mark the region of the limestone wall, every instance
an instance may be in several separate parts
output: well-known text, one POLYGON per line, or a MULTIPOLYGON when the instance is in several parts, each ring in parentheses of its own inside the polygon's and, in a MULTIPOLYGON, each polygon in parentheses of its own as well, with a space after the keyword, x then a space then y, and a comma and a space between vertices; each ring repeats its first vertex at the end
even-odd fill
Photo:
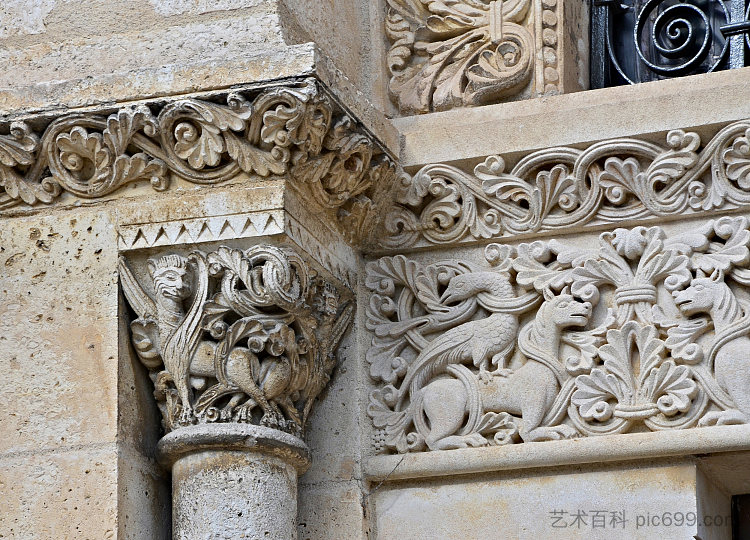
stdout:
POLYGON ((234 537, 295 528, 300 539, 357 538, 731 538, 731 497, 750 492, 748 365, 750 261, 750 107, 738 97, 748 85, 747 69, 592 91, 588 88, 588 11, 582 4, 564 1, 463 2, 255 0, 9 1, 0 11, 0 198, 0 435, 0 538, 190 538, 189 530, 234 537), (278 483, 293 492, 297 470, 297 495, 272 509, 262 491, 278 483))
POLYGON ((7 380, 2 397, 2 464, 3 508, 0 529, 9 538, 114 538, 126 532, 133 537, 159 537, 166 526, 161 514, 168 509, 164 496, 165 478, 152 459, 157 425, 142 369, 130 364, 127 347, 120 351, 120 325, 117 277, 112 265, 116 258, 116 238, 112 210, 79 208, 26 217, 18 217, 14 226, 2 228, 3 271, 2 275, 3 339, 2 368, 7 380))

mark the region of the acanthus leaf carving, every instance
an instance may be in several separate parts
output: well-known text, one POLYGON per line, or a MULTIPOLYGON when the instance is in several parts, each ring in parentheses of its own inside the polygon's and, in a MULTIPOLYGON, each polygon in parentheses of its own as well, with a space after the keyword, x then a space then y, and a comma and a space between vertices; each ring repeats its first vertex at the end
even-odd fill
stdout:
POLYGON ((527 19, 530 3, 526 0, 479 2, 471 0, 389 0, 385 31, 392 44, 387 57, 391 77, 389 85, 390 93, 402 112, 412 114, 487 103, 518 92, 528 84, 534 71, 535 43, 527 19))
POLYGON ((696 133, 674 130, 668 133, 663 146, 636 139, 618 139, 596 143, 583 150, 563 147, 540 150, 523 157, 508 171, 504 157, 490 155, 470 173, 446 164, 426 165, 412 177, 402 176, 397 184, 395 201, 384 215, 380 248, 388 249, 465 242, 542 232, 563 231, 583 226, 599 226, 633 219, 650 220, 682 213, 702 213, 710 210, 744 208, 750 204, 746 171, 750 170, 749 121, 744 120, 724 127, 704 146, 696 133))
POLYGON ((313 78, 257 91, 240 91, 208 98, 184 98, 162 104, 127 106, 106 115, 92 113, 67 115, 54 120, 37 136, 26 123, 13 123, 8 134, 0 137, 0 210, 21 204, 49 204, 64 191, 88 199, 106 196, 131 183, 147 181, 155 190, 166 190, 174 177, 195 184, 216 184, 229 181, 243 174, 285 177, 291 187, 313 202, 313 211, 329 214, 335 226, 351 241, 357 243, 368 241, 374 230, 363 225, 376 214, 385 202, 384 194, 396 176, 396 166, 375 140, 333 101, 313 78))
POLYGON ((366 285, 371 292, 366 324, 374 337, 367 357, 374 386, 367 409, 375 428, 375 448, 380 452, 433 450, 624 433, 635 430, 657 431, 750 422, 750 384, 746 347, 750 346, 750 305, 747 300, 750 229, 745 217, 722 217, 673 236, 660 227, 619 228, 600 235, 598 249, 580 249, 555 240, 509 246, 490 243, 485 249, 486 265, 441 261, 424 265, 403 256, 385 257, 368 263, 366 285))
POLYGON ((136 353, 150 372, 167 431, 195 423, 224 422, 242 422, 266 425, 301 436, 314 400, 327 384, 336 362, 335 351, 352 318, 353 306, 332 283, 321 278, 293 250, 267 245, 257 245, 245 250, 221 247, 209 253, 194 251, 186 257, 175 254, 153 257, 146 261, 151 282, 146 288, 140 284, 124 259, 120 260, 120 278, 126 298, 138 317, 131 323, 132 339, 136 353))
POLYGON ((60 192, 60 186, 47 178, 39 182, 29 181, 26 177, 25 171, 31 168, 33 171, 40 145, 39 137, 35 135, 27 124, 22 122, 15 122, 11 124, 9 136, 0 136, 0 185, 9 199, 15 201, 19 200, 30 205, 38 203, 50 203, 60 192))

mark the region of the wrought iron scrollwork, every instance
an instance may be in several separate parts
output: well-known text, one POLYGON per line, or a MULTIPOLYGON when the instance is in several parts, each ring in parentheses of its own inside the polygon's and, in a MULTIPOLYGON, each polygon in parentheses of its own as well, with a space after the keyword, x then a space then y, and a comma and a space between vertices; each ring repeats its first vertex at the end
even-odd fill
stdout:
POLYGON ((745 66, 745 43, 750 47, 750 37, 746 34, 750 29, 750 13, 743 0, 594 0, 592 15, 592 87, 614 86, 621 84, 629 84, 745 66))

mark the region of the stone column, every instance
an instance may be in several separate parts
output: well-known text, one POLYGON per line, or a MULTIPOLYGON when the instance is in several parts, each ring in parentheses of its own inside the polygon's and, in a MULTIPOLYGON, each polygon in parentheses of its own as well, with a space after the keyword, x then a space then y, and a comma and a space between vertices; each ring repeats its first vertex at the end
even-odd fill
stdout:
POLYGON ((310 464, 309 450, 302 440, 304 427, 315 398, 326 385, 335 364, 334 351, 352 319, 354 305, 333 281, 322 279, 294 249, 268 244, 256 244, 244 250, 222 246, 207 252, 194 250, 187 256, 175 252, 146 259, 149 278, 144 284, 124 257, 120 260, 120 275, 124 294, 139 317, 131 323, 133 343, 142 362, 149 368, 167 433, 158 444, 159 459, 172 470, 173 539, 231 538, 296 538, 297 478, 310 464))
POLYGON ((167 434, 160 442, 158 448, 163 463, 172 469, 173 539, 224 538, 260 538, 289 539, 296 538, 297 495, 297 477, 306 471, 310 463, 309 450, 300 438, 281 431, 261 426, 234 424, 187 426, 167 434))

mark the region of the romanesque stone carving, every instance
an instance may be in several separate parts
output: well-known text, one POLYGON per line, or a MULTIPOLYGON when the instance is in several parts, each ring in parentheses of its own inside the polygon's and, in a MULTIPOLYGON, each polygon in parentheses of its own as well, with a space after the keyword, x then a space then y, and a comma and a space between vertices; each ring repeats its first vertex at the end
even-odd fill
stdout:
POLYGON ((722 217, 684 233, 669 236, 659 227, 620 228, 601 234, 598 249, 583 249, 554 240, 509 246, 490 243, 485 249, 486 267, 452 260, 423 265, 402 256, 385 257, 367 264, 366 286, 372 291, 367 312, 367 328, 375 334, 367 356, 371 377, 378 385, 371 395, 368 410, 376 429, 375 443, 378 450, 404 452, 511 443, 619 433, 635 430, 668 430, 720 424, 745 423, 750 420, 750 360, 745 352, 750 344, 750 231, 745 217, 722 217))
POLYGON ((668 133, 666 147, 635 139, 618 139, 596 143, 584 150, 564 147, 541 150, 523 157, 508 172, 503 157, 491 155, 470 174, 449 165, 438 164, 425 166, 413 177, 401 175, 395 203, 385 217, 384 225, 387 232, 380 239, 381 247, 388 248, 451 243, 547 231, 560 231, 584 225, 615 223, 621 221, 743 207, 750 203, 750 121, 744 120, 723 128, 702 148, 699 134, 677 130, 668 133))
POLYGON ((186 244, 273 235, 284 232, 283 211, 276 210, 239 214, 177 220, 155 223, 145 223, 134 225, 121 225, 118 229, 118 249, 123 250, 139 249, 173 245, 186 244))
MULTIPOLYGON (((402 112, 409 114, 443 110, 455 107, 477 105, 494 101, 522 90, 530 81, 534 70, 535 38, 529 29, 528 14, 532 3, 527 0, 496 1, 476 0, 388 0, 386 32, 391 44, 387 59, 391 77, 389 87, 392 96, 402 112)), ((549 26, 555 27, 554 7, 556 2, 549 3, 551 16, 545 17, 549 26)), ((547 46, 548 50, 557 44, 557 34, 547 46)))
POLYGON ((349 116, 336 107, 313 79, 295 84, 269 88, 254 96, 247 92, 233 92, 221 99, 183 99, 161 105, 125 107, 107 116, 96 114, 72 114, 56 119, 39 135, 28 124, 20 121, 11 124, 9 134, 0 137, 0 210, 24 203, 31 205, 50 203, 64 191, 82 198, 95 198, 109 194, 132 182, 149 181, 156 190, 166 190, 172 177, 198 184, 214 184, 230 180, 243 173, 261 176, 290 175, 291 185, 322 210, 337 210, 342 232, 354 237, 375 213, 373 197, 379 183, 387 183, 395 168, 371 137, 363 132, 349 116))
POLYGON ((140 284, 122 257, 120 261, 120 275, 123 292, 138 317, 131 323, 133 345, 140 359, 150 372, 167 431, 194 423, 235 422, 262 424, 300 436, 314 400, 327 384, 336 360, 334 352, 352 317, 353 307, 349 301, 342 301, 334 285, 318 277, 299 256, 288 248, 259 245, 243 251, 223 246, 209 253, 194 251, 186 257, 174 253, 148 259, 148 273, 152 282, 145 287, 140 284))

